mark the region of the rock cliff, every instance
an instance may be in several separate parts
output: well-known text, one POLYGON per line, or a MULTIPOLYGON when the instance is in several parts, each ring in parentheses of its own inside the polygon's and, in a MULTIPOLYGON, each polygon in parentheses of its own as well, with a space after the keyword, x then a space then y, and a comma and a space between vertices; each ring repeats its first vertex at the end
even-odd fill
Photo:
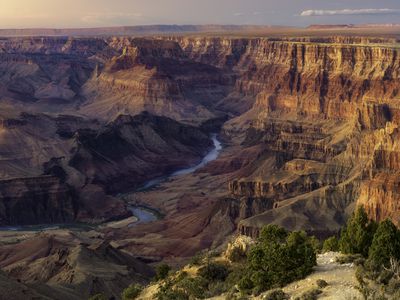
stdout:
POLYGON ((104 187, 108 193, 116 193, 126 190, 131 191, 143 184, 148 180, 163 176, 185 166, 197 163, 201 158, 212 146, 210 138, 198 128, 181 124, 165 117, 158 117, 145 113, 134 116, 122 115, 99 131, 78 131, 74 137, 75 143, 69 165, 85 175, 86 183, 96 184, 104 187))
POLYGON ((78 204, 72 189, 61 183, 58 178, 51 176, 40 176, 42 177, 24 178, 5 180, 0 180, 0 201, 1 205, 0 212, 0 225, 8 225, 13 224, 24 225, 46 223, 66 223, 75 221, 78 210, 78 204))
POLYGON ((128 114, 135 114, 145 111, 158 115, 165 116, 189 123, 198 123, 216 116, 211 107, 213 103, 224 97, 233 81, 232 76, 209 64, 204 64, 191 60, 183 51, 178 43, 172 41, 162 40, 134 39, 111 39, 108 45, 122 54, 107 61, 103 70, 84 85, 83 94, 87 99, 81 108, 82 112, 91 116, 95 116, 108 120, 121 113, 128 114))
POLYGON ((164 117, 157 117, 145 112, 135 117, 121 116, 108 124, 103 125, 95 120, 69 115, 57 115, 22 113, 15 116, 2 117, 0 125, 0 176, 0 225, 13 225, 74 222, 78 220, 86 222, 101 221, 129 215, 125 203, 110 194, 133 190, 148 180, 173 172, 175 169, 197 163, 213 144, 206 132, 196 127, 185 125, 164 117))
MULTIPOLYGON (((124 115, 135 115, 145 111, 195 125, 226 114, 230 116, 222 131, 227 144, 238 150, 217 164, 221 169, 207 171, 230 179, 224 193, 239 203, 239 231, 254 232, 265 223, 276 222, 292 229, 304 228, 324 232, 338 230, 357 201, 366 206, 372 217, 379 219, 389 216, 398 222, 399 209, 397 196, 397 127, 399 122, 400 62, 397 40, 383 37, 275 37, 271 38, 186 36, 162 37, 157 38, 130 38, 122 37, 85 39, 63 38, 41 38, 1 39, 1 46, 2 92, 4 103, 21 107, 21 100, 30 102, 29 107, 43 108, 43 100, 57 98, 67 102, 70 115, 78 114, 89 123, 50 118, 41 115, 40 128, 58 139, 50 148, 38 139, 28 141, 39 155, 31 158, 21 149, 21 158, 10 155, 2 170, 9 177, 37 175, 40 166, 55 157, 66 157, 67 162, 62 165, 69 177, 68 183, 107 186, 107 191, 116 191, 125 185, 168 172, 183 156, 186 162, 194 162, 208 146, 204 137, 194 129, 172 125, 166 131, 154 126, 132 126, 133 118, 124 115), (193 140, 187 143, 174 136, 166 142, 162 139, 170 131, 182 136, 182 131, 189 130, 193 140), (198 151, 188 144, 198 142, 206 146, 198 151), (167 158, 159 154, 161 148, 173 154, 167 158), (28 163, 29 168, 21 167, 22 156, 28 163), (112 147, 106 141, 113 141, 112 147), (128 174, 132 180, 125 180, 128 174)), ((31 118, 6 117, 0 133, 12 140, 10 133, 38 134, 28 130, 31 118)), ((57 111, 56 107, 45 106, 46 111, 57 111)))
MULTIPOLYGON (((393 140, 399 120, 398 110, 400 69, 399 53, 394 40, 359 38, 301 39, 246 39, 187 37, 172 39, 179 43, 187 55, 197 61, 235 72, 237 78, 229 96, 222 101, 222 106, 230 107, 229 101, 240 96, 243 101, 252 103, 251 109, 226 124, 225 131, 235 137, 240 131, 246 131, 241 140, 243 148, 262 144, 263 152, 254 159, 259 166, 229 183, 229 192, 241 202, 241 216, 245 218, 239 225, 239 231, 252 235, 265 223, 275 222, 293 229, 305 228, 323 234, 327 231, 338 230, 355 203, 364 204, 373 218, 380 219, 391 216, 398 224, 399 207, 396 195, 396 154, 398 150, 393 140)), ((236 105, 239 109, 245 105, 236 105)))

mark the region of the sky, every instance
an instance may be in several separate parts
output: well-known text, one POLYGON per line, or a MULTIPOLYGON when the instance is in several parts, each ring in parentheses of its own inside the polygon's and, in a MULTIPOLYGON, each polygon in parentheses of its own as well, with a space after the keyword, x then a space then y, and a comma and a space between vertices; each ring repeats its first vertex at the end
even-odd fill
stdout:
POLYGON ((312 24, 348 24, 371 23, 400 23, 400 0, 258 0, 0 0, 0 28, 35 28, 39 27, 62 28, 140 25, 159 24, 232 24, 308 26, 312 24))

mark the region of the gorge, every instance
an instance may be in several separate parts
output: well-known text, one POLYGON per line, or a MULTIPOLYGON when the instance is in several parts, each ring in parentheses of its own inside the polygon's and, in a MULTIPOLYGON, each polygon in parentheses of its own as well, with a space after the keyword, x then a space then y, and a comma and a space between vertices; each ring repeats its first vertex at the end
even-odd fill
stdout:
POLYGON ((400 225, 399 139, 400 109, 400 41, 398 36, 279 36, 267 37, 188 34, 141 37, 8 37, 0 39, 0 226, 72 223, 106 224, 132 217, 132 206, 152 208, 163 216, 157 220, 148 215, 150 221, 116 228, 101 226, 84 232, 78 229, 44 230, 26 233, 0 232, 6 242, 0 244, 0 266, 13 278, 30 285, 38 278, 45 288, 35 291, 51 294, 67 283, 65 299, 79 299, 79 294, 91 295, 107 286, 107 273, 99 279, 87 265, 81 283, 71 281, 70 272, 83 263, 85 256, 96 257, 96 266, 104 259, 111 264, 121 265, 114 275, 107 295, 119 297, 121 277, 124 283, 138 278, 145 283, 153 272, 144 264, 164 261, 177 265, 202 249, 218 249, 236 232, 255 238, 264 225, 277 224, 289 230, 305 230, 319 237, 325 237, 338 232, 357 205, 363 205, 371 218, 380 221, 390 217, 396 225, 400 225), (27 260, 52 263, 53 271, 40 277, 40 269, 27 264, 27 260), (37 249, 37 255, 29 255, 24 252, 25 246, 37 249), (129 268, 125 271, 123 262, 128 262, 129 268))

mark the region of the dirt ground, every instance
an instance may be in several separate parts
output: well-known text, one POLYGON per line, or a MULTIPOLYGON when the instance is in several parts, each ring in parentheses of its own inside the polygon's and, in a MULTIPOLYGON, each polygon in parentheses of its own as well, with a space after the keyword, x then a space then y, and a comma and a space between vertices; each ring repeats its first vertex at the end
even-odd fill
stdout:
POLYGON ((317 262, 318 264, 314 270, 316 271, 303 280, 294 282, 283 289, 293 299, 306 291, 316 287, 316 281, 319 279, 325 280, 329 285, 323 289, 322 288, 323 293, 319 295, 318 299, 333 300, 359 300, 363 299, 361 293, 355 288, 358 284, 355 275, 355 267, 351 264, 345 264, 341 265, 336 262, 336 257, 340 255, 339 253, 332 252, 328 252, 323 254, 318 255, 317 262))

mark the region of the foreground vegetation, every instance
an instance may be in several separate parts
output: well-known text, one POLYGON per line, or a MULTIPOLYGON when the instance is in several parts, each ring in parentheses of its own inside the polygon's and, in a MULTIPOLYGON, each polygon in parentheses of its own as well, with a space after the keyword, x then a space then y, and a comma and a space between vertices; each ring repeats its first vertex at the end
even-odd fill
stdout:
POLYGON ((369 219, 363 208, 359 207, 342 230, 338 246, 341 252, 348 255, 343 257, 341 262, 346 263, 351 262, 357 265, 356 277, 359 283, 359 289, 365 299, 377 299, 381 300, 388 299, 400 299, 400 232, 391 220, 387 219, 379 224, 369 219))
MULTIPOLYGON (((165 264, 158 266, 155 280, 158 284, 158 291, 154 297, 159 300, 173 300, 202 299, 225 294, 227 299, 246 299, 250 296, 258 295, 265 292, 262 299, 288 299, 288 296, 280 289, 290 283, 304 278, 310 274, 316 264, 316 256, 317 252, 339 251, 343 254, 337 262, 342 263, 352 263, 357 266, 356 275, 359 285, 358 289, 365 299, 400 299, 400 232, 390 220, 385 220, 379 224, 369 219, 363 208, 359 206, 342 230, 339 236, 334 236, 327 239, 322 243, 314 237, 310 237, 304 232, 290 232, 276 225, 269 225, 263 228, 257 241, 247 249, 240 247, 233 247, 223 255, 212 252, 198 254, 192 258, 190 266, 182 270, 174 272, 165 264)), ((324 280, 319 280, 315 288, 302 295, 299 299, 317 299, 319 295, 328 284, 324 280)), ((122 293, 122 300, 133 300, 139 296, 143 289, 140 285, 133 284, 122 293)), ((100 294, 92 299, 103 299, 100 294)))
POLYGON ((293 281, 301 279, 311 273, 313 268, 316 264, 316 250, 313 244, 313 240, 304 232, 289 232, 284 229, 274 225, 268 225, 263 229, 257 242, 247 252, 238 247, 231 250, 227 258, 210 253, 195 256, 192 261, 192 269, 196 272, 181 271, 171 275, 161 282, 156 298, 160 300, 178 299, 202 299, 226 293, 228 299, 234 299, 251 295, 257 295, 265 291, 284 286, 293 281))

